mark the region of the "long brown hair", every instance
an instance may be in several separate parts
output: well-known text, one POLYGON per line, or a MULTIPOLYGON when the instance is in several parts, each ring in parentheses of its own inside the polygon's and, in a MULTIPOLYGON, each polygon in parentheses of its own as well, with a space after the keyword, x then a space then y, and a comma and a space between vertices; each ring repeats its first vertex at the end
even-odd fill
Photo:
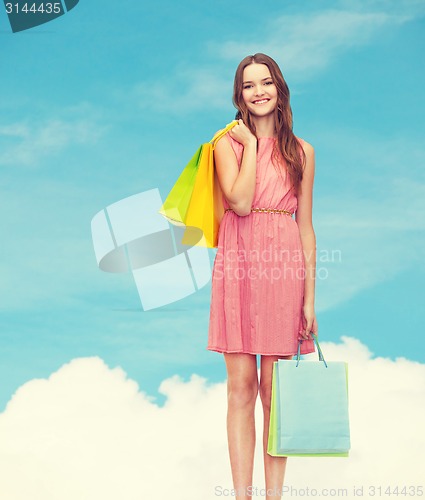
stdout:
POLYGON ((254 135, 256 135, 255 125, 252 121, 251 116, 242 97, 243 85, 243 74, 245 67, 253 63, 264 64, 268 67, 273 81, 277 90, 277 103, 274 115, 275 119, 275 128, 277 139, 274 154, 274 160, 281 158, 287 161, 289 175, 296 195, 301 191, 301 182, 306 161, 306 157, 304 152, 293 132, 293 119, 292 110, 290 104, 290 92, 287 84, 277 63, 270 57, 261 53, 245 57, 240 63, 236 71, 234 83, 233 102, 235 107, 237 108, 236 119, 242 119, 254 135))

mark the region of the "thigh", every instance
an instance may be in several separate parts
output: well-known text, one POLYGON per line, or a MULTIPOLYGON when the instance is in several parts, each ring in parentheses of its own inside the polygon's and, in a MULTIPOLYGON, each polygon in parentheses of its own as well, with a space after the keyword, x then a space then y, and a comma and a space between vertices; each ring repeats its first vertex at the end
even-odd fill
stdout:
POLYGON ((257 360, 256 355, 243 353, 224 353, 224 358, 225 360, 228 378, 228 385, 229 387, 241 385, 258 387, 258 383, 257 360))
POLYGON ((262 394, 267 398, 269 398, 271 393, 272 380, 273 364, 280 359, 286 359, 290 360, 294 357, 292 355, 286 356, 268 356, 263 355, 265 356, 261 356, 260 367, 260 389, 262 394))

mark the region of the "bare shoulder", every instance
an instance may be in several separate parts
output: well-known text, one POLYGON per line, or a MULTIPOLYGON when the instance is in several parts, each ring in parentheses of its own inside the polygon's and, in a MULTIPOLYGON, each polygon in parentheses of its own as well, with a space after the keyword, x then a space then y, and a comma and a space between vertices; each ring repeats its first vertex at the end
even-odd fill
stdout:
POLYGON ((303 148, 304 152, 305 152, 306 156, 310 157, 314 155, 314 147, 309 143, 308 142, 301 138, 296 136, 297 139, 300 143, 303 148))

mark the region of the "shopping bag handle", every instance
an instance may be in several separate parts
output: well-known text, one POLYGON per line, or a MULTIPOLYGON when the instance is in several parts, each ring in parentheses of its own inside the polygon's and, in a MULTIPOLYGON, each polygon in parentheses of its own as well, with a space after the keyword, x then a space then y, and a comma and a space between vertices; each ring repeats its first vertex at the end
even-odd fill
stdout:
MULTIPOLYGON (((326 368, 328 367, 323 355, 323 354, 318 341, 317 335, 311 332, 315 345, 316 345, 319 358, 319 361, 323 361, 324 364, 326 368)), ((300 349, 301 351, 301 345, 303 341, 301 338, 298 343, 297 357, 296 360, 297 360, 296 367, 298 367, 300 359, 301 354, 300 349)))
POLYGON ((212 146, 213 150, 214 149, 218 141, 230 130, 236 125, 238 124, 238 120, 233 120, 233 121, 226 125, 226 127, 216 133, 210 142, 212 146))

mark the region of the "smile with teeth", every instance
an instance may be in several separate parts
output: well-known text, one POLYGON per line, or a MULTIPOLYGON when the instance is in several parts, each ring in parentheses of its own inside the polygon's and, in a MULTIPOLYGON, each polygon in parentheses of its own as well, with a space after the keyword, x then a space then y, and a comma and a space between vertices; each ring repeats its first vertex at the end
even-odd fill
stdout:
POLYGON ((263 99, 254 101, 253 100, 253 104, 255 104, 259 105, 267 103, 270 100, 268 99, 263 99))

